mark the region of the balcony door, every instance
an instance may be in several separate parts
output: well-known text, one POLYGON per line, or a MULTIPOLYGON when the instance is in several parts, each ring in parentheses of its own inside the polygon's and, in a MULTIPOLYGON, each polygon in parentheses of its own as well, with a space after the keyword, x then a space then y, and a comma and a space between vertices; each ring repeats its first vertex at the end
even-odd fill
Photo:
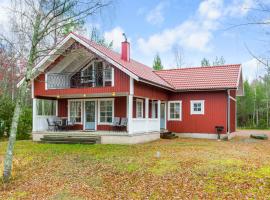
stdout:
POLYGON ((95 130, 96 128, 96 101, 92 100, 93 101, 88 100, 90 101, 85 101, 85 130, 95 130))

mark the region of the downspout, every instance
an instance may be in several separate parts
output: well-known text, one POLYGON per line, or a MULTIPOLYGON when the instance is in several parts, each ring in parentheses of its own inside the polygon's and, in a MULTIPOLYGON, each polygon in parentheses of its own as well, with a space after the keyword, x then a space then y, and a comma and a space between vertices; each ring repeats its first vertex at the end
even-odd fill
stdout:
POLYGON ((227 90, 227 136, 229 136, 230 132, 230 90, 227 90))

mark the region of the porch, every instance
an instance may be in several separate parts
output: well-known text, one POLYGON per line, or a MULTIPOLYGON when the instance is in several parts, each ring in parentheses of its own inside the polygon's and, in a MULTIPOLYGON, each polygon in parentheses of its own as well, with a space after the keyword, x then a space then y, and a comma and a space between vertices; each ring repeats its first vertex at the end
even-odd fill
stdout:
POLYGON ((160 137, 160 132, 142 133, 129 135, 127 131, 123 132, 113 131, 95 131, 91 132, 79 131, 67 131, 59 132, 45 131, 39 132, 34 132, 32 133, 33 139, 33 141, 41 141, 47 143, 70 143, 93 144, 97 144, 95 143, 102 144, 135 144, 148 142, 159 139, 160 137))
POLYGON ((165 103, 160 103, 162 101, 128 95, 126 96, 109 96, 97 98, 68 98, 46 99, 33 99, 33 140, 38 141, 45 136, 51 135, 70 136, 94 136, 101 136, 101 143, 121 143, 119 140, 124 143, 138 143, 148 141, 148 138, 158 140, 161 128, 165 128, 166 122, 165 118, 166 114, 165 103), (58 131, 50 131, 48 121, 60 120, 66 120, 68 123, 73 122, 69 129, 58 131), (115 126, 114 120, 118 117, 120 120, 127 119, 127 124, 123 127, 115 126), (132 142, 130 136, 133 136, 132 142))

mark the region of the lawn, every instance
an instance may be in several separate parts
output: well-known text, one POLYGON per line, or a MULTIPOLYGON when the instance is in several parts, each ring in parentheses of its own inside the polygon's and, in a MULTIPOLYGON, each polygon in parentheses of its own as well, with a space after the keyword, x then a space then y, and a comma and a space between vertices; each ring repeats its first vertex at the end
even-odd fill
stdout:
MULTIPOLYGON (((41 144, 28 141, 17 141, 15 149, 13 180, 8 184, 4 185, 0 182, 0 199, 129 199, 171 199, 175 198, 184 199, 270 199, 270 142, 237 138, 228 142, 224 141, 220 142, 207 140, 191 139, 160 140, 152 143, 136 145, 65 145, 41 144), (156 157, 157 151, 161 152, 160 157, 156 157)), ((0 142, 0 171, 2 175, 3 159, 7 142, 0 142)))

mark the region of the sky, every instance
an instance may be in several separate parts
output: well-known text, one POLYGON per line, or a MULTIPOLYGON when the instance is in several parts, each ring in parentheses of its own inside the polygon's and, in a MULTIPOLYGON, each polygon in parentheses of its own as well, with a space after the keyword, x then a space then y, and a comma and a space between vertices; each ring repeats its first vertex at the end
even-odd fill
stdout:
MULTIPOLYGON (((104 36, 107 41, 113 41, 113 49, 120 52, 121 43, 124 39, 122 33, 126 34, 131 45, 131 57, 149 66, 152 66, 154 57, 157 53, 160 55, 164 68, 168 69, 176 67, 176 63, 173 49, 177 46, 181 51, 183 55, 184 66, 188 67, 195 66, 200 66, 201 61, 204 57, 208 59, 212 62, 216 56, 223 56, 227 64, 242 64, 244 77, 250 81, 256 77, 262 75, 265 71, 251 55, 249 51, 253 52, 257 56, 264 56, 267 52, 267 45, 264 40, 267 36, 266 32, 268 27, 257 26, 253 25, 232 28, 232 26, 257 20, 269 20, 267 16, 263 16, 260 12, 256 11, 258 0, 153 0, 117 0, 107 9, 102 12, 101 16, 92 17, 86 20, 86 24, 87 28, 95 26, 104 36)), ((8 22, 8 18, 6 14, 4 6, 8 5, 8 0, 0 0, 0 26, 8 22)), ((270 6, 270 0, 263 0, 265 4, 270 6)))

